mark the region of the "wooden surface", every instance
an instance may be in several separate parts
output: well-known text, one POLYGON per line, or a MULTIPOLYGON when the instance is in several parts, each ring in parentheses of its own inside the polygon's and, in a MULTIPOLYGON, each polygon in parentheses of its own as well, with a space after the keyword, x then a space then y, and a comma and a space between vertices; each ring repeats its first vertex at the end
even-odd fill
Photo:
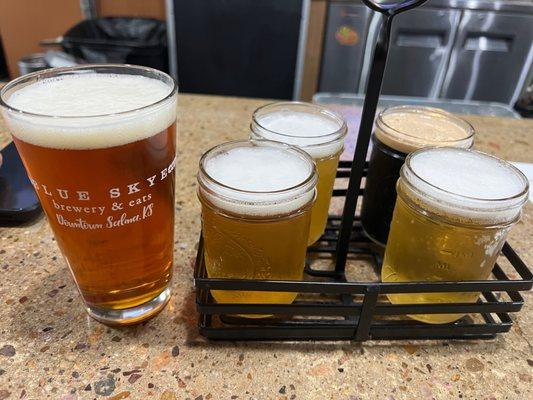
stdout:
POLYGON ((43 48, 38 45, 40 40, 54 38, 61 35, 72 26, 82 19, 80 8, 78 0, 48 0, 44 1, 28 0, 0 0, 0 30, 9 72, 12 78, 19 76, 17 61, 24 56, 37 52, 42 52, 43 48))
MULTIPOLYGON (((0 228, 0 399, 156 399, 161 400, 184 399, 198 400, 235 399, 315 399, 356 400, 445 399, 524 400, 532 398, 533 358, 533 295, 525 293, 526 304, 521 313, 514 316, 512 331, 491 341, 347 342, 251 343, 208 342, 198 335, 192 275, 200 224, 199 205, 196 196, 196 176, 198 159, 205 150, 223 141, 248 137, 251 112, 265 100, 181 95, 179 101, 179 148, 176 182, 176 224, 173 296, 165 310, 154 319, 140 326, 124 329, 108 328, 90 319, 86 314, 74 284, 44 218, 30 225, 14 228, 0 228)), ((533 121, 496 118, 467 117, 477 129, 476 148, 516 161, 533 162, 533 121)), ((510 242, 529 265, 533 265, 533 207, 528 204, 521 222, 510 233, 510 242)), ((5 126, 0 120, 0 143, 9 141, 5 126)))
POLYGON ((149 17, 164 20, 166 19, 165 0, 96 0, 97 15, 102 16, 122 16, 149 17))
POLYGON ((324 0, 312 0, 310 3, 310 10, 307 35, 304 66, 302 77, 301 96, 301 100, 306 101, 311 101, 313 95, 318 91, 319 77, 321 65, 323 49, 323 35, 326 28, 327 2, 324 0))

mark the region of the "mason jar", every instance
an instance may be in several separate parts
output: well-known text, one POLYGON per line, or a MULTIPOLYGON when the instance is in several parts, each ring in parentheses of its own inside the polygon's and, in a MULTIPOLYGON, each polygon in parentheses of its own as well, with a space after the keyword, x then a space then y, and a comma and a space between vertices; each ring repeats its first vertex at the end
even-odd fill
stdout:
POLYGON ((332 195, 339 159, 344 147, 344 141, 347 131, 347 124, 341 116, 323 107, 314 104, 299 102, 279 102, 266 105, 255 110, 252 117, 251 138, 267 139, 281 142, 297 146, 308 153, 316 163, 318 176, 317 193, 317 198, 311 213, 311 225, 308 243, 310 245, 318 241, 324 232, 327 224, 329 207, 332 195))
MULTIPOLYGON (((206 270, 209 277, 216 278, 283 280, 301 280, 303 276, 312 208, 316 195, 317 174, 314 162, 306 153, 295 147, 276 142, 263 140, 227 142, 212 148, 203 155, 200 161, 198 177, 198 194, 202 209, 202 230, 204 242, 206 270)), ((216 301, 222 303, 291 303, 298 293, 280 292, 211 290, 216 301)))
MULTIPOLYGON (((382 282, 487 280, 510 229, 519 220, 522 207, 528 197, 528 180, 517 168, 498 158, 472 150, 445 147, 421 149, 409 155, 403 167, 397 185, 397 197, 382 269, 382 282)), ((479 295, 476 291, 475 292, 387 294, 393 304, 441 303, 475 303, 479 295)), ((417 314, 410 317, 427 323, 447 323, 459 319, 464 314, 417 314)))

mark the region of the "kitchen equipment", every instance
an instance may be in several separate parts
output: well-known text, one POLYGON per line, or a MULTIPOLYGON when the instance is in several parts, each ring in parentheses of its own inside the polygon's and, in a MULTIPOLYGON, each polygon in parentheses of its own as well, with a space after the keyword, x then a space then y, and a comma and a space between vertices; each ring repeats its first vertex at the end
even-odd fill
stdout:
POLYGON ((22 75, 33 72, 45 69, 49 67, 45 59, 45 53, 34 53, 20 59, 17 63, 19 68, 20 75, 22 75))
MULTIPOLYGON (((426 97, 432 99, 455 99, 498 102, 513 105, 532 75, 533 46, 531 42, 533 35, 533 2, 509 0, 429 0, 423 6, 398 17, 393 24, 390 51, 390 63, 386 70, 382 92, 386 95, 426 97), (415 73, 418 79, 408 79, 411 73, 415 73)), ((330 3, 325 34, 319 92, 363 93, 371 60, 371 49, 377 38, 378 15, 367 12, 361 1, 334 0, 330 3), (346 40, 356 36, 357 40, 346 40)))

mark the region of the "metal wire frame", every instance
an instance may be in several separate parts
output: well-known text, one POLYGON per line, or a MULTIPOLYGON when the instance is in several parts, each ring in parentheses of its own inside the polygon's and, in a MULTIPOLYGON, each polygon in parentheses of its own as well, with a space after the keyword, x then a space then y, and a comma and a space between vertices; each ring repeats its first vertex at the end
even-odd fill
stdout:
MULTIPOLYGON (((491 280, 480 281, 387 283, 376 281, 348 281, 345 271, 314 269, 312 264, 306 265, 304 281, 229 279, 209 278, 205 269, 203 240, 201 236, 194 273, 200 333, 209 339, 238 340, 350 340, 413 339, 482 339, 493 338, 496 334, 509 331, 512 325, 509 313, 520 311, 525 301, 519 292, 533 288, 533 274, 507 242, 502 249, 502 257, 508 260, 519 279, 511 279, 497 263, 494 267, 491 280), (214 302, 209 290, 229 290, 295 292, 302 294, 293 304, 221 304, 214 302), (475 303, 405 304, 390 304, 379 299, 380 295, 392 293, 433 293, 437 292, 481 292, 480 299, 475 303), (407 314, 440 314, 445 313, 462 313, 481 316, 476 322, 467 316, 454 323, 444 324, 426 324, 404 318, 407 314), (267 318, 245 318, 238 315, 272 315, 267 318)), ((357 217, 352 228, 348 250, 348 258, 369 260, 377 271, 382 260, 382 249, 365 236, 357 217)), ((330 216, 326 231, 318 244, 308 249, 308 255, 329 259, 334 264, 341 220, 341 216, 330 216)), ((351 162, 340 162, 337 178, 346 178, 351 168, 351 162)), ((347 192, 343 189, 335 189, 334 197, 343 197, 347 192)))

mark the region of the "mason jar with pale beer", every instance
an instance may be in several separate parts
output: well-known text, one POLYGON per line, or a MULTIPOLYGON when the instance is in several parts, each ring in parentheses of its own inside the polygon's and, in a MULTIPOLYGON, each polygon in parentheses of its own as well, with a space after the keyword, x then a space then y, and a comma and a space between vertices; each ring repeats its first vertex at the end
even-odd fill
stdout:
MULTIPOLYGON (((445 147, 418 150, 409 156, 401 170, 401 175, 397 185, 398 194, 382 268, 382 278, 383 282, 484 280, 488 278, 511 227, 519 220, 522 207, 528 197, 528 180, 522 173, 509 163, 483 153, 465 149, 445 147)), ((446 293, 434 293, 388 294, 390 301, 396 304, 439 303, 472 303, 477 301, 479 292, 446 293)), ((429 323, 449 323, 461 318, 463 314, 415 314, 412 318, 429 323)))
POLYGON ((319 240, 326 228, 330 203, 340 156, 343 150, 347 127, 345 122, 341 116, 317 105, 299 102, 281 102, 267 105, 259 108, 252 114, 251 137, 255 138, 273 140, 297 146, 307 152, 316 163, 318 176, 317 193, 317 198, 311 213, 311 225, 308 244, 311 245, 319 240))
MULTIPOLYGON (((202 230, 204 241, 206 270, 210 278, 263 279, 276 280, 302 280, 311 216, 311 210, 315 197, 317 177, 313 160, 304 152, 297 148, 280 143, 263 140, 229 142, 219 145, 206 152, 200 160, 198 179, 199 185, 198 194, 202 207, 202 230)), ((211 290, 214 299, 221 303, 291 303, 298 293, 276 292, 211 290)))
POLYGON ((109 64, 105 65, 87 65, 46 70, 23 76, 7 84, 1 91, 2 113, 62 252, 83 299, 89 315, 106 324, 121 325, 140 322, 157 314, 169 300, 173 260, 174 206, 174 174, 176 163, 176 116, 177 88, 173 78, 152 68, 109 64))

